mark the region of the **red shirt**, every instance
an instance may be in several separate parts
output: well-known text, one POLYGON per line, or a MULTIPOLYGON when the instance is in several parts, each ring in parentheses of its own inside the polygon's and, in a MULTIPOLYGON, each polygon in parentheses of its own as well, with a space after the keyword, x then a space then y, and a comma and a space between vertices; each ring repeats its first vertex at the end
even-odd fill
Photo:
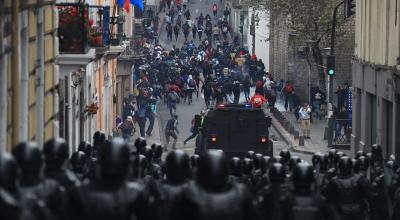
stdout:
POLYGON ((249 101, 253 108, 261 108, 262 104, 263 104, 268 101, 264 98, 265 97, 259 94, 257 94, 253 96, 250 100, 251 101, 249 101))

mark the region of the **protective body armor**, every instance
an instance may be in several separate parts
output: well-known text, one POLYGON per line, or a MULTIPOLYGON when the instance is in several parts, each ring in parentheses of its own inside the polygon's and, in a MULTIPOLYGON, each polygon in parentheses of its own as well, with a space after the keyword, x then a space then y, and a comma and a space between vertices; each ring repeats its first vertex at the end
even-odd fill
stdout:
POLYGON ((68 213, 72 215, 70 218, 80 220, 108 220, 110 219, 129 220, 139 212, 138 210, 143 210, 139 205, 145 205, 145 203, 139 202, 141 197, 143 188, 139 185, 135 183, 124 183, 119 186, 106 186, 94 183, 91 183, 74 189, 70 194, 70 199, 69 204, 68 213))
POLYGON ((211 192, 206 190, 194 183, 190 183, 186 190, 184 190, 181 200, 176 208, 175 216, 174 214, 172 219, 217 220, 229 220, 250 219, 254 219, 255 211, 253 207, 250 195, 243 184, 238 184, 230 186, 229 189, 222 192, 211 192))

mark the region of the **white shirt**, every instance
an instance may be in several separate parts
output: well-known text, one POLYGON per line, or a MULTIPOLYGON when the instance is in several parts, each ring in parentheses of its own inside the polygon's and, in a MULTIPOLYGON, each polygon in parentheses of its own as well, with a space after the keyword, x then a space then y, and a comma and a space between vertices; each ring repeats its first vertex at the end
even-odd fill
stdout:
POLYGON ((306 108, 302 107, 300 108, 299 113, 301 119, 304 120, 309 120, 310 118, 311 109, 308 105, 306 108))

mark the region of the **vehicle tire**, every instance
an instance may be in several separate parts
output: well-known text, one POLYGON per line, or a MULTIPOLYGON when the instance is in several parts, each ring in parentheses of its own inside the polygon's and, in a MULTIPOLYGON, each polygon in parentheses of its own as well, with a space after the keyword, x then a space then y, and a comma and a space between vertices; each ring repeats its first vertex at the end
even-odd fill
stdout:
POLYGON ((269 155, 267 156, 273 157, 273 143, 270 139, 268 142, 268 147, 269 155))

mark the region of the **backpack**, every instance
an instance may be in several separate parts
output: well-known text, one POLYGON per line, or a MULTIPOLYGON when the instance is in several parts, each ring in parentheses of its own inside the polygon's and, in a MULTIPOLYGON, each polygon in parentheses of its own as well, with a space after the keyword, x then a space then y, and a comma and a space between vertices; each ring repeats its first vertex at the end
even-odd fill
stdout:
POLYGON ((234 83, 233 91, 235 92, 239 92, 240 94, 240 83, 234 83))
POLYGON ((178 101, 177 98, 178 98, 176 94, 173 94, 176 92, 170 92, 168 95, 168 100, 171 102, 177 102, 178 101))
POLYGON ((289 94, 293 92, 294 90, 293 86, 291 84, 287 84, 284 89, 284 92, 287 94, 289 94))
POLYGON ((213 11, 217 11, 217 5, 215 3, 213 6, 213 11))
POLYGON ((173 118, 169 119, 166 125, 166 130, 174 130, 175 128, 175 120, 176 119, 173 118))
POLYGON ((188 83, 189 87, 191 88, 195 88, 196 86, 196 84, 194 80, 192 79, 190 79, 188 83))

